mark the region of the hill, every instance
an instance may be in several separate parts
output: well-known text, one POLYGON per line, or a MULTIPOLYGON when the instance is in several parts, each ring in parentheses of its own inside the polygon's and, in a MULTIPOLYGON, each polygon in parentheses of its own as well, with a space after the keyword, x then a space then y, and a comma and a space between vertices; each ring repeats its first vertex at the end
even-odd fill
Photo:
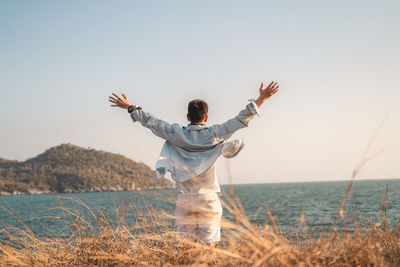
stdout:
POLYGON ((6 160, 0 157, 0 190, 1 194, 48 193, 111 191, 118 191, 163 188, 167 188, 171 187, 171 183, 163 178, 157 185, 155 171, 148 166, 142 163, 138 163, 121 155, 97 150, 84 148, 70 144, 64 144, 50 148, 43 153, 35 157, 22 162, 6 160))

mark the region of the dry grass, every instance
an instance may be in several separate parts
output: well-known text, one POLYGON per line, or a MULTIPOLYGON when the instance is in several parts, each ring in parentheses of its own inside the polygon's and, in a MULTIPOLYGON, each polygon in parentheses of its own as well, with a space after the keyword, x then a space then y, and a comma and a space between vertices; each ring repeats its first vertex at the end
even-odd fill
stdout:
MULTIPOLYGON (((266 206, 267 212, 266 224, 262 227, 253 225, 247 217, 237 197, 226 197, 225 209, 235 217, 234 221, 223 220, 224 241, 215 249, 208 246, 182 239, 178 239, 174 232, 171 216, 154 210, 143 201, 125 199, 124 207, 117 210, 119 220, 115 226, 105 214, 97 215, 78 199, 71 199, 87 210, 89 215, 85 219, 77 210, 59 207, 64 214, 63 218, 68 228, 68 238, 39 238, 26 227, 22 228, 5 227, 2 230, 9 238, 0 244, 0 265, 5 266, 162 266, 190 265, 201 266, 292 266, 398 266, 400 262, 400 225, 390 228, 386 226, 386 220, 382 218, 382 224, 360 229, 357 225, 350 233, 337 230, 326 231, 317 237, 304 230, 307 226, 298 229, 298 238, 289 240, 279 231, 279 227, 266 206), (128 208, 133 210, 137 225, 128 225, 125 220, 128 208), (89 222, 95 220, 94 224, 89 222)), ((5 208, 8 212, 13 213, 11 209, 5 208)))

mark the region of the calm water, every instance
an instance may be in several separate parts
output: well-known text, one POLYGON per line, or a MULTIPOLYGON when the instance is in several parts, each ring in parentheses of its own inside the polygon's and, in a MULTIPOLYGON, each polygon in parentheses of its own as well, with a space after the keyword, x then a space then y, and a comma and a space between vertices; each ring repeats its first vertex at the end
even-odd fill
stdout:
MULTIPOLYGON (((61 234, 65 229, 65 223, 62 219, 63 212, 55 207, 71 208, 88 218, 92 218, 84 207, 77 202, 67 198, 73 197, 83 201, 96 214, 106 214, 116 224, 115 207, 126 207, 128 202, 127 215, 128 224, 135 224, 135 215, 130 205, 135 204, 137 208, 146 211, 146 207, 165 211, 173 215, 174 209, 174 202, 177 195, 176 191, 172 189, 154 191, 109 193, 111 192, 90 193, 7 196, 0 197, 0 203, 18 216, 32 231, 41 236, 51 234, 61 234)), ((308 182, 306 183, 256 184, 248 185, 234 185, 237 193, 248 216, 253 223, 263 224, 265 220, 265 209, 259 209, 260 206, 268 205, 274 215, 278 220, 283 230, 287 230, 292 226, 297 227, 299 223, 301 210, 304 209, 308 227, 322 228, 330 226, 336 215, 342 198, 349 182, 308 182), (257 210, 258 216, 253 218, 257 210)), ((346 220, 351 221, 355 215, 359 221, 380 220, 381 213, 380 206, 380 197, 385 197, 386 183, 389 187, 389 194, 387 206, 389 223, 393 225, 400 223, 400 180, 372 180, 368 181, 356 181, 346 204, 345 209, 348 215, 346 220)), ((5 210, 0 209, 0 229, 7 225, 19 227, 21 226, 16 219, 5 210)), ((224 217, 231 218, 230 214, 224 209, 224 217)), ((229 186, 223 186, 223 191, 229 192, 229 186)))

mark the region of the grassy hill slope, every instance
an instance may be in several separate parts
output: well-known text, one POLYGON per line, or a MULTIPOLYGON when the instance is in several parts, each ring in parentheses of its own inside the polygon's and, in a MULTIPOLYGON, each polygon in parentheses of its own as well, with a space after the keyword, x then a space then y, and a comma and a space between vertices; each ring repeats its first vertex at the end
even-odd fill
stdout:
POLYGON ((16 194, 23 193, 78 192, 107 191, 116 191, 140 189, 165 188, 171 186, 169 181, 163 180, 156 184, 156 176, 155 171, 148 166, 142 163, 138 163, 121 155, 92 149, 87 149, 71 144, 63 144, 58 146, 50 148, 43 153, 35 157, 22 162, 15 161, 11 161, 0 158, 0 190, 3 194, 12 193, 16 194))

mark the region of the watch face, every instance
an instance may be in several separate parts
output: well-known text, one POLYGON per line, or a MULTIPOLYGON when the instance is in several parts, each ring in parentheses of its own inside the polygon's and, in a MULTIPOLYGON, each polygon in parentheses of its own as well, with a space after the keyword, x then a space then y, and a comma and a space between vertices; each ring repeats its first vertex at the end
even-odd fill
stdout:
POLYGON ((129 106, 128 108, 128 112, 131 113, 134 109, 134 107, 133 106, 129 106))

